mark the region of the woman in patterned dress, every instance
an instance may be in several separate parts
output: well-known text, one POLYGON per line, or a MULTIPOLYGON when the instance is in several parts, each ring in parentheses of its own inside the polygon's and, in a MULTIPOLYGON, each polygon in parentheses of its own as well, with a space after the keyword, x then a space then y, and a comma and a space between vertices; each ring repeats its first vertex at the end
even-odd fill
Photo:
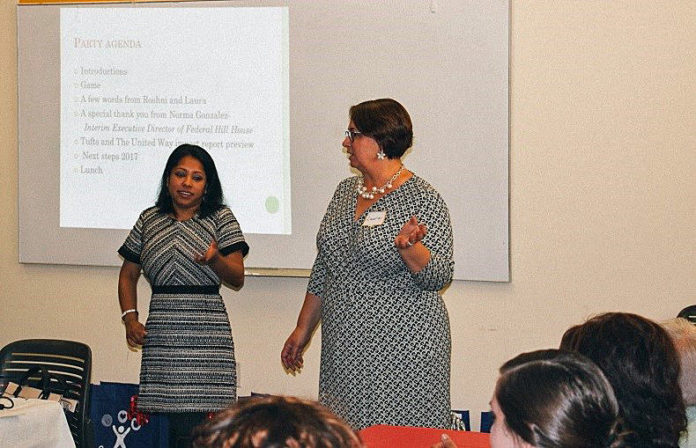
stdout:
POLYGON ((230 209, 223 204, 222 188, 214 162, 205 149, 186 144, 176 148, 169 157, 162 176, 159 196, 155 206, 142 212, 119 252, 125 258, 119 276, 118 292, 128 345, 143 347, 138 405, 142 411, 168 414, 170 422, 170 447, 190 446, 191 429, 202 421, 207 413, 225 408, 236 400, 236 381, 234 349, 229 319, 219 289, 222 281, 240 289, 244 281, 243 258, 249 250, 238 224, 230 209), (137 302, 137 283, 142 270, 151 285, 152 295, 147 322, 144 326, 138 319, 137 302))
POLYGON ((376 424, 447 427, 450 421, 450 331, 447 311, 438 291, 451 281, 453 271, 451 226, 448 210, 442 198, 426 181, 404 168, 400 158, 412 144, 411 120, 403 106, 392 99, 380 99, 361 103, 350 108, 350 123, 342 144, 349 156, 350 165, 362 174, 341 181, 321 223, 317 238, 318 251, 297 325, 282 348, 281 359, 286 369, 294 372, 303 366, 303 353, 317 324, 321 321, 322 339, 319 396, 321 402, 357 429, 376 424))

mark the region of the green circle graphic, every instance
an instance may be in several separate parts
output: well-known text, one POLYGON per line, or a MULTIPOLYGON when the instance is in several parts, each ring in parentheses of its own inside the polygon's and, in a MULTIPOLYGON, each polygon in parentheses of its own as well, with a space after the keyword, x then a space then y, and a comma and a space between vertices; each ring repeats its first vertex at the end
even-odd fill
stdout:
POLYGON ((280 204, 279 199, 274 196, 270 196, 266 198, 265 205, 266 209, 269 213, 273 214, 278 212, 280 204))

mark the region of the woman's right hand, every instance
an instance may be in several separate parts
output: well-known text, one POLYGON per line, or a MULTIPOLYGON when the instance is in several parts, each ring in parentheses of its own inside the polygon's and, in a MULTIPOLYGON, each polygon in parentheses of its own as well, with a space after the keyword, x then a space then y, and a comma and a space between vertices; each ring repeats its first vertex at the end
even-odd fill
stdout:
POLYGON ((305 330, 297 326, 286 341, 281 353, 281 360, 285 368, 291 372, 295 372, 299 370, 303 367, 303 353, 309 341, 311 335, 311 331, 305 330))
POLYGON ((126 338, 128 345, 134 347, 143 345, 147 332, 144 325, 139 322, 136 318, 132 318, 125 321, 126 333, 126 338))

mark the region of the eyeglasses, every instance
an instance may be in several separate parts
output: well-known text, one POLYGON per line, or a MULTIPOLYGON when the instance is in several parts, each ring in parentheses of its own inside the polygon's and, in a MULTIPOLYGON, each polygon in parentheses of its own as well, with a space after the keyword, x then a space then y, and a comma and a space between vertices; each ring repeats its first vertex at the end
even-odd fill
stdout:
POLYGON ((355 130, 347 129, 344 134, 350 141, 351 143, 354 142, 356 136, 361 135, 362 135, 362 132, 355 130))

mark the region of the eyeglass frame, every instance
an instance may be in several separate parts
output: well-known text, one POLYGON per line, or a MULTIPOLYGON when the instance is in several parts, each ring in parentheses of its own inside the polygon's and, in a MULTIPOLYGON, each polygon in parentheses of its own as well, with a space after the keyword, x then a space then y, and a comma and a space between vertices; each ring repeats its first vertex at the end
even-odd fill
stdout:
POLYGON ((354 142, 356 136, 361 135, 363 135, 363 133, 359 131, 356 130, 346 129, 344 133, 345 137, 347 137, 351 143, 354 142))

